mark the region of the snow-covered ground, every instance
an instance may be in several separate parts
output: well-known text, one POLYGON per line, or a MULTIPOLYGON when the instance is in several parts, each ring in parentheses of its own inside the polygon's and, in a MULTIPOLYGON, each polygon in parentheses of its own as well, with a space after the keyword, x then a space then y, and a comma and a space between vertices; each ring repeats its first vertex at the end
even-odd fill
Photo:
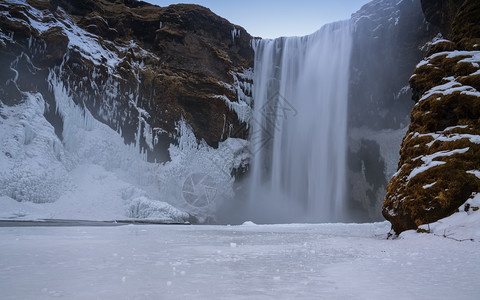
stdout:
POLYGON ((76 299, 390 299, 478 299, 478 283, 480 279, 480 242, 461 242, 429 234, 405 233, 396 240, 386 240, 386 233, 390 230, 389 222, 370 224, 277 225, 209 226, 138 226, 134 225, 111 227, 0 227, 0 299, 49 299, 53 298, 76 299))

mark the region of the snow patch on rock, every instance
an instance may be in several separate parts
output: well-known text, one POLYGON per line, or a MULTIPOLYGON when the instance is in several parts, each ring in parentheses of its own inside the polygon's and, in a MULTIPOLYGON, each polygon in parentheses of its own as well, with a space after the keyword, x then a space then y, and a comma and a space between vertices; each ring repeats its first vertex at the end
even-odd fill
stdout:
POLYGON ((460 206, 457 212, 450 216, 442 219, 436 222, 419 226, 419 228, 436 235, 460 241, 471 241, 480 242, 480 223, 480 194, 476 193, 461 206, 460 206))
POLYGON ((468 147, 466 148, 461 149, 457 149, 450 151, 440 151, 430 155, 421 156, 414 159, 413 160, 421 159, 424 163, 422 165, 413 169, 407 178, 407 180, 409 180, 421 173, 433 167, 445 164, 446 162, 434 160, 437 158, 442 157, 447 157, 455 154, 459 154, 467 152, 469 149, 468 147))

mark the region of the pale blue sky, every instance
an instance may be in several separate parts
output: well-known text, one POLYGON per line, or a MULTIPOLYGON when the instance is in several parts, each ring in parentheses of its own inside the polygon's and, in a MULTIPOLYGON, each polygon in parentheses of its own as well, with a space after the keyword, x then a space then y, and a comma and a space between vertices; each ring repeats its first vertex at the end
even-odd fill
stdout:
POLYGON ((253 36, 259 36, 265 38, 274 38, 282 36, 300 36, 310 34, 319 29, 322 25, 336 21, 347 19, 363 5, 371 0, 276 0, 243 0, 238 1, 224 0, 186 0, 180 1, 158 0, 143 0, 161 6, 167 6, 171 4, 182 3, 192 3, 201 5, 209 8, 215 13, 225 18, 235 24, 242 26, 253 36))

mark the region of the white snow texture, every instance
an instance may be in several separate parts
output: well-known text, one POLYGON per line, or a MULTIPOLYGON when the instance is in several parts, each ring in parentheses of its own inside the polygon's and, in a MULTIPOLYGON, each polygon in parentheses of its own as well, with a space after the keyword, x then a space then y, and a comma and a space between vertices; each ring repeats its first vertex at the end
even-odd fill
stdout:
POLYGON ((154 226, 84 227, 0 227, 0 267, 0 299, 40 300, 58 297, 65 299, 226 299, 309 299, 373 300, 378 299, 401 300, 407 299, 436 300, 441 299, 478 300, 480 242, 460 242, 432 235, 405 232, 399 239, 388 241, 385 237, 391 226, 388 222, 372 224, 326 224, 215 226, 154 226))

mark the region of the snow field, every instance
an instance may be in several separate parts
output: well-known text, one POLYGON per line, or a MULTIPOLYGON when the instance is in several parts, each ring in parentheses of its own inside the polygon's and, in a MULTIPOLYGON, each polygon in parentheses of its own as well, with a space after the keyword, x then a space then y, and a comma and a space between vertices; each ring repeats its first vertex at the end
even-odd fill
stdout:
POLYGON ((371 224, 273 225, 257 225, 249 223, 241 226, 153 226, 87 227, 0 227, 0 299, 50 299, 55 296, 70 299, 386 299, 478 299, 480 242, 459 242, 439 236, 407 232, 395 240, 387 240, 386 235, 390 227, 388 222, 371 224))

